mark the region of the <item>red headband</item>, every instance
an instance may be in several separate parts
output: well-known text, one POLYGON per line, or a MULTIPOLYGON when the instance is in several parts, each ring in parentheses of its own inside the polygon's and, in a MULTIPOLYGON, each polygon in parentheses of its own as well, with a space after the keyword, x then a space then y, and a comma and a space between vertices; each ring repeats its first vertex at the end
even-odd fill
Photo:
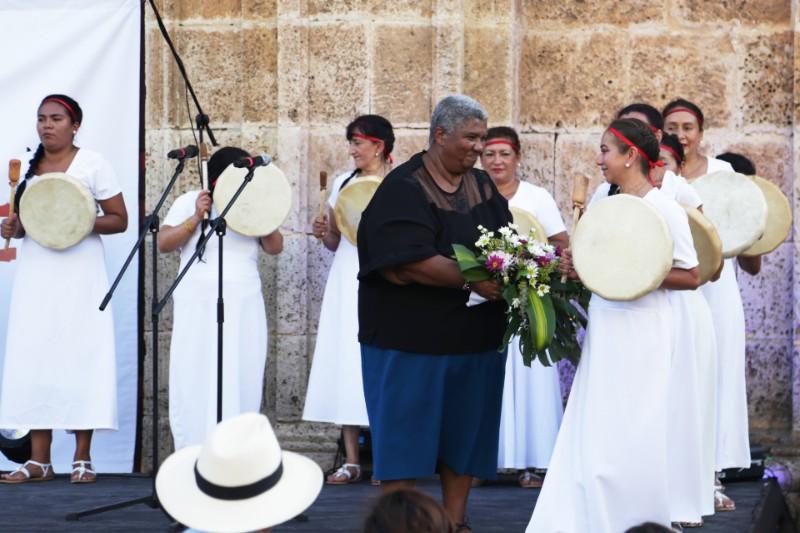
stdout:
POLYGON ((504 138, 495 138, 488 141, 484 144, 484 148, 497 144, 505 144, 511 147, 515 152, 519 152, 519 146, 515 143, 508 139, 504 138))
POLYGON ((671 153, 678 163, 679 164, 679 166, 682 161, 682 159, 676 150, 669 146, 664 144, 661 144, 659 148, 667 151, 671 153))
POLYGON ((393 163, 393 159, 391 155, 385 152, 385 143, 382 139, 375 137, 359 133, 352 133, 351 136, 357 138, 371 141, 375 143, 384 142, 384 155, 386 159, 390 164, 393 163))
POLYGON ((654 133, 656 133, 660 132, 659 128, 656 127, 651 124, 647 123, 646 122, 647 127, 654 133))
POLYGON ((663 161, 659 161, 655 162, 650 159, 644 151, 633 143, 619 131, 612 127, 609 127, 608 130, 624 143, 630 147, 635 149, 645 161, 647 161, 649 168, 652 169, 656 167, 663 167, 664 165, 663 161))
POLYGON ((686 112, 694 116, 697 120, 699 125, 702 125, 703 121, 699 114, 692 110, 688 108, 678 106, 680 107, 675 107, 666 112, 663 116, 665 118, 670 115, 679 112, 686 112))
POLYGON ((74 122, 78 122, 77 116, 75 112, 69 104, 65 101, 59 98, 55 97, 49 97, 44 100, 41 105, 43 105, 48 102, 55 102, 63 106, 68 112, 73 121, 74 122))

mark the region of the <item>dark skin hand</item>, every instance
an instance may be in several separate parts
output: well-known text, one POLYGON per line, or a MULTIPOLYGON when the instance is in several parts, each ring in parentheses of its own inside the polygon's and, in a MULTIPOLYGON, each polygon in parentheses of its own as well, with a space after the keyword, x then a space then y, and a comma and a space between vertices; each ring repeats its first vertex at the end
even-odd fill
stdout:
MULTIPOLYGON (((400 285, 407 285, 413 283, 438 287, 460 288, 464 285, 465 281, 455 261, 444 256, 439 255, 422 260, 385 269, 381 271, 383 277, 392 283, 400 285)), ((473 282, 469 284, 471 290, 488 300, 496 301, 502 299, 502 289, 497 281, 487 280, 479 282, 473 282)))
POLYGON ((761 256, 748 257, 744 256, 738 256, 737 259, 738 264, 744 271, 753 276, 754 276, 760 273, 762 261, 761 260, 761 256))

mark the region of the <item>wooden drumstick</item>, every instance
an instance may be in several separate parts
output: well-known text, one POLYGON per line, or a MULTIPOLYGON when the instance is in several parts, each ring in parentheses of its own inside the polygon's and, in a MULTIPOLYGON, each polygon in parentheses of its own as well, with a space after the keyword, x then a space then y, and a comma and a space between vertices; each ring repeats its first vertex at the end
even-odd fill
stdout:
MULTIPOLYGON (((9 161, 9 183, 10 187, 9 210, 9 214, 12 215, 15 213, 15 199, 17 186, 20 176, 21 161, 17 159, 13 159, 9 161)), ((4 249, 9 249, 10 245, 10 238, 6 239, 4 249)))
POLYGON ((327 195, 327 171, 320 171, 319 177, 320 181, 320 191, 319 214, 321 218, 325 213, 326 209, 325 210, 327 195))
MULTIPOLYGON (((208 147, 206 143, 201 143, 199 148, 200 152, 201 166, 200 170, 201 188, 203 190, 209 190, 208 169, 208 161, 209 157, 208 152, 208 147)), ((203 218, 205 223, 209 217, 209 213, 205 211, 203 218)))
MULTIPOLYGON (((573 212, 573 220, 570 234, 570 238, 574 235, 581 213, 585 206, 587 195, 589 181, 589 177, 585 175, 576 176, 573 180, 572 196, 573 212)), ((562 274, 561 282, 566 284, 567 278, 567 274, 562 274)))

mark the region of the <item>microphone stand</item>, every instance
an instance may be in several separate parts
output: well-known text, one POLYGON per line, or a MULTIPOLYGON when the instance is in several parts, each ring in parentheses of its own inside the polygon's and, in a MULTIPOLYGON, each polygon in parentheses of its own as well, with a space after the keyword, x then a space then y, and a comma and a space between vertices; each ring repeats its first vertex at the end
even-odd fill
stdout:
POLYGON ((158 378, 159 372, 158 357, 159 315, 163 307, 156 307, 158 279, 157 273, 158 261, 157 238, 160 224, 159 217, 159 212, 165 202, 177 179, 184 169, 186 159, 180 159, 173 175, 161 195, 151 214, 145 217, 137 240, 107 293, 100 304, 100 311, 105 310, 128 267, 137 253, 141 251, 148 233, 152 236, 151 251, 151 262, 152 280, 151 297, 152 351, 151 355, 152 371, 152 416, 151 421, 153 466, 151 491, 149 495, 125 501, 67 514, 66 521, 77 521, 83 517, 98 514, 139 504, 145 504, 153 508, 160 507, 155 488, 155 481, 159 466, 158 439, 158 378))

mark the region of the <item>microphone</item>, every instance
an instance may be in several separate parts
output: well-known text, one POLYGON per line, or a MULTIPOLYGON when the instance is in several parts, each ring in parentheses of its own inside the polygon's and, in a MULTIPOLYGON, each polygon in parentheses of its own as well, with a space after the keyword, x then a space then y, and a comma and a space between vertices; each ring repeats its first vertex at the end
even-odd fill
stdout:
POLYGON ((166 155, 170 159, 180 159, 190 158, 194 157, 198 155, 198 150, 197 146, 193 145, 189 145, 182 148, 172 150, 166 155))
POLYGON ((266 154, 262 154, 256 157, 246 157, 234 162, 233 166, 237 168, 245 168, 249 169, 261 166, 265 166, 269 165, 272 161, 272 157, 266 154))

